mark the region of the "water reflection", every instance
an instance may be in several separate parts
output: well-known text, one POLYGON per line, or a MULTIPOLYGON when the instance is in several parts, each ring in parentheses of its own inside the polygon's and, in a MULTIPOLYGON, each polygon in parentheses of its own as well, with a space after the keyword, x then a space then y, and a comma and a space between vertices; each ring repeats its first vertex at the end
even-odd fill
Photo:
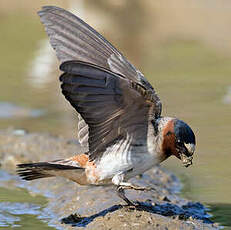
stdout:
POLYGON ((16 188, 18 182, 18 178, 16 175, 10 174, 3 170, 0 170, 0 229, 11 229, 17 227, 17 229, 27 230, 34 229, 54 229, 47 226, 48 225, 42 221, 47 219, 41 216, 42 212, 42 208, 46 205, 46 199, 41 196, 30 195, 25 189, 20 189, 16 188))
MULTIPOLYGON (((27 229, 54 229, 47 226, 48 225, 37 218, 41 213, 41 209, 45 203, 45 199, 39 196, 31 196, 24 190, 18 190, 20 189, 15 190, 15 188, 9 189, 0 187, 0 229, 10 229, 14 228, 26 230, 27 229)), ((7 183, 6 179, 9 178, 6 174, 0 171, 1 176, 5 174, 6 178, 0 176, 0 183, 7 183)), ((11 181, 7 181, 10 183, 11 181)))
POLYGON ((226 227, 225 229, 231 229, 226 226, 231 226, 231 204, 218 203, 214 203, 212 204, 208 204, 208 206, 213 214, 215 216, 211 219, 213 219, 213 221, 217 222, 226 227))
POLYGON ((25 229, 23 230, 30 229, 53 229, 53 228, 46 226, 48 225, 37 219, 37 217, 41 212, 40 209, 42 208, 41 207, 32 203, 18 203, 4 202, 0 202, 0 228, 7 229, 17 228, 18 229, 25 229), (25 221, 29 218, 29 222, 25 221))

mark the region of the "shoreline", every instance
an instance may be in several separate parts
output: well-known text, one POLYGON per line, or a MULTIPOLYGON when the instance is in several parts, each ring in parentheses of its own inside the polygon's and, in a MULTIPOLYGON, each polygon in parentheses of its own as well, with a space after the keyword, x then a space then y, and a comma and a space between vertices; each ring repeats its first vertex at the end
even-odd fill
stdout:
MULTIPOLYGON (((127 191, 128 197, 132 200, 138 200, 139 204, 138 208, 129 207, 125 205, 123 201, 119 199, 115 193, 113 186, 80 186, 70 181, 60 178, 56 179, 52 178, 37 180, 30 182, 23 181, 16 177, 15 186, 25 188, 32 194, 37 194, 45 196, 48 201, 47 205, 43 210, 41 215, 48 218, 48 224, 59 228, 72 229, 72 227, 84 227, 87 229, 162 229, 219 229, 218 225, 209 220, 206 207, 198 202, 194 202, 180 197, 177 193, 181 188, 181 184, 177 178, 171 173, 159 167, 155 167, 147 172, 140 178, 132 178, 132 182, 141 186, 150 186, 155 188, 155 192, 127 191)), ((21 130, 7 129, 9 130, 0 130, 0 155, 1 169, 15 175, 15 165, 19 163, 43 161, 65 158, 84 151, 77 141, 68 139, 58 136, 53 136, 49 134, 35 133, 28 133, 21 130)))

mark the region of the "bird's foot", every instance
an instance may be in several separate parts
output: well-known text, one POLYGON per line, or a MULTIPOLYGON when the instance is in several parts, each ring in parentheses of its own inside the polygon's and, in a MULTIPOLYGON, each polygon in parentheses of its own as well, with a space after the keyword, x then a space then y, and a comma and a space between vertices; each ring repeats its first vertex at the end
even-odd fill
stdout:
POLYGON ((155 190, 155 189, 148 187, 144 187, 132 185, 131 183, 121 182, 123 183, 119 183, 121 184, 117 186, 117 190, 116 190, 119 197, 125 201, 128 205, 129 206, 138 207, 140 205, 139 202, 135 203, 134 202, 129 200, 125 195, 125 191, 123 190, 128 189, 132 189, 140 191, 148 191, 155 190))

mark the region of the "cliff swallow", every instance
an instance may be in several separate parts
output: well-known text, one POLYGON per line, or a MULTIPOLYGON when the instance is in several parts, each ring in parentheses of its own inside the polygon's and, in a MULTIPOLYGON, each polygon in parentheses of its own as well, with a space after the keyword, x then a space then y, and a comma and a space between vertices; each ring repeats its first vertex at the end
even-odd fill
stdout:
POLYGON ((120 52, 101 35, 78 17, 63 9, 52 6, 45 6, 38 13, 49 37, 51 45, 55 50, 58 58, 61 63, 60 68, 63 73, 60 77, 62 93, 79 114, 78 132, 79 142, 88 149, 85 153, 61 160, 46 162, 22 164, 18 164, 18 173, 24 180, 32 180, 40 178, 59 176, 69 179, 81 185, 111 183, 116 185, 119 196, 129 204, 134 204, 125 196, 124 189, 146 190, 146 188, 136 186, 128 182, 129 179, 142 173, 165 160, 172 155, 180 159, 185 167, 191 166, 195 147, 195 137, 191 128, 184 122, 176 118, 160 116, 162 105, 157 93, 141 72, 134 67, 120 52))

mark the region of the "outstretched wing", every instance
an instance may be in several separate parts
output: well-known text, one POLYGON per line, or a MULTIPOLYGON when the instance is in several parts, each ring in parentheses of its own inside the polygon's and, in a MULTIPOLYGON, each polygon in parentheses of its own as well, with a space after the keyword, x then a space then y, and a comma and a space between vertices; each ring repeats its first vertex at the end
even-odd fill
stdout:
POLYGON ((73 60, 78 60, 95 64, 95 65, 103 67, 117 73, 121 74, 134 81, 138 83, 146 85, 147 88, 152 88, 151 86, 143 76, 140 72, 138 72, 132 64, 128 62, 120 52, 114 47, 101 35, 97 32, 91 27, 79 18, 71 13, 63 9, 53 6, 45 6, 38 13, 41 18, 41 20, 45 27, 46 31, 50 38, 50 42, 52 46, 56 51, 58 59, 62 62, 73 60))
MULTIPOLYGON (((115 77, 107 79, 118 79, 112 81, 119 82, 121 78, 122 80, 128 82, 127 88, 124 86, 123 92, 128 91, 131 93, 129 88, 132 83, 134 94, 136 95, 136 87, 150 98, 152 103, 152 113, 154 117, 159 117, 161 113, 161 103, 158 96, 148 81, 144 77, 141 72, 136 69, 118 50, 109 43, 106 39, 78 17, 63 9, 52 6, 45 6, 38 12, 42 22, 45 26, 46 31, 50 38, 50 43, 55 50, 58 58, 62 63, 67 61, 76 60, 93 64, 96 69, 100 69, 115 77)), ((91 139, 93 134, 89 125, 89 122, 77 108, 77 106, 79 99, 75 101, 75 108, 80 113, 79 132, 79 139, 81 144, 86 146, 88 143, 90 148, 92 151, 92 143, 91 139)), ((131 94, 125 93, 119 96, 116 94, 115 98, 123 98, 124 101, 131 100, 129 103, 133 103, 132 96, 128 99, 124 98, 131 94)), ((107 96, 107 104, 113 103, 114 98, 107 96)), ((66 63, 61 69, 69 74, 73 75, 72 71, 65 71, 64 66, 70 66, 66 63)), ((96 94, 102 96, 97 96, 97 100, 104 100, 102 95, 97 92, 96 94)), ((94 78, 90 76, 88 83, 91 87, 90 78, 93 82, 94 78)), ((116 126, 116 122, 112 123, 114 128, 116 126)), ((102 115, 104 110, 98 114, 102 115)), ((141 100, 139 106, 141 109, 141 100)), ((132 109, 132 105, 128 108, 132 109)), ((117 107, 113 108, 117 111, 117 107)), ((119 113, 121 113, 121 109, 119 109, 119 113)), ((68 95, 64 95, 68 98, 68 95)), ((95 102, 91 102, 92 105, 95 102)), ((95 108, 93 105, 91 108, 95 108)), ((81 100, 83 101, 84 96, 81 100)))
POLYGON ((69 61, 61 64, 60 69, 65 72, 60 76, 62 91, 66 98, 82 117, 88 126, 89 128, 89 135, 88 139, 90 159, 95 159, 109 147, 114 143, 119 141, 122 139, 126 140, 130 138, 129 144, 134 144, 138 141, 142 140, 147 141, 148 125, 153 118, 154 104, 154 98, 140 85, 122 76, 95 65, 78 61, 69 61))

